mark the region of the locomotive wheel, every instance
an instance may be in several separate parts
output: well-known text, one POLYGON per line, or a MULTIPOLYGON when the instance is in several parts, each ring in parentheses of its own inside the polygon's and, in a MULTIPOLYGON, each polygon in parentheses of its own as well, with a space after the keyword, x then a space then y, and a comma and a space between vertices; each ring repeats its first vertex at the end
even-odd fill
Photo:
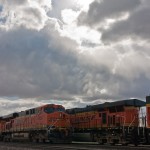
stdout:
POLYGON ((4 142, 7 142, 7 138, 5 136, 3 139, 4 142))
POLYGON ((99 140, 98 143, 100 145, 104 145, 104 144, 103 140, 99 140))
POLYGON ((46 140, 44 139, 41 140, 43 141, 41 142, 46 143, 46 140))
POLYGON ((104 143, 102 142, 98 142, 99 145, 104 145, 104 143))

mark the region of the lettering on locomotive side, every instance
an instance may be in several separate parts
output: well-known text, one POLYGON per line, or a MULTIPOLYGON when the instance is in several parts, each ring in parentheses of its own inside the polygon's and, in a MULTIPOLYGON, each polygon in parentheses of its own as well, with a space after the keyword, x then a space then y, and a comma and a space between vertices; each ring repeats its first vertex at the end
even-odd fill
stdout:
POLYGON ((13 133, 12 136, 12 138, 27 138, 29 135, 29 133, 13 133))

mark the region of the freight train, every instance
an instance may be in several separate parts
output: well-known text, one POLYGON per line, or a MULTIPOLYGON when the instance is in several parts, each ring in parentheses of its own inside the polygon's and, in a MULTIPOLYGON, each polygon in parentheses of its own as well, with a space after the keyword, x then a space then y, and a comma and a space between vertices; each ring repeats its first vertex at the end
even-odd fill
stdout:
POLYGON ((119 101, 111 102, 107 102, 103 104, 94 105, 88 106, 84 108, 77 108, 67 109, 67 113, 70 114, 70 120, 74 131, 73 135, 73 139, 79 141, 95 141, 99 143, 100 144, 108 143, 113 145, 118 144, 127 145, 131 143, 135 145, 142 144, 150 144, 150 96, 146 96, 146 103, 143 101, 136 99, 123 100, 119 101), (146 116, 142 115, 141 117, 140 111, 141 107, 145 107, 146 104, 146 116))
POLYGON ((71 143, 72 140, 77 141, 95 141, 101 144, 109 143, 113 145, 118 144, 127 145, 131 143, 135 145, 142 144, 150 144, 150 96, 146 96, 146 102, 136 99, 130 99, 112 102, 107 102, 102 104, 94 105, 87 106, 83 108, 74 108, 65 110, 65 109, 62 105, 49 104, 39 107, 30 109, 5 116, 0 117, 0 140, 5 141, 26 140, 34 142, 39 142, 62 143, 71 143), (141 116, 141 108, 146 106, 145 116, 143 112, 141 116))
POLYGON ((62 143, 70 143, 71 141, 71 134, 69 114, 66 113, 64 107, 60 105, 50 104, 48 104, 43 106, 35 108, 30 109, 16 113, 13 113, 9 115, 0 117, 0 140, 3 141, 27 140, 30 141, 37 142, 41 142, 62 143))

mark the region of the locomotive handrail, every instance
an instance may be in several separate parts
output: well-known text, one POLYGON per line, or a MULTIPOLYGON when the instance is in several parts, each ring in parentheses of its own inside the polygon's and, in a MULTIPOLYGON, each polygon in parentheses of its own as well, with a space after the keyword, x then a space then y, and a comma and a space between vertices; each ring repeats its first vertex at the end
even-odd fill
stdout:
MULTIPOLYGON (((51 128, 59 121, 57 120, 62 120, 60 118, 56 119, 56 120, 52 125, 48 127, 48 131, 50 134, 51 128)), ((67 120, 69 122, 67 118, 64 120, 67 120)))
POLYGON ((56 120, 52 125, 48 127, 48 132, 50 133, 52 127, 56 124, 58 120, 59 120, 61 119, 56 119, 56 120))
POLYGON ((125 128, 124 130, 126 118, 125 116, 120 116, 124 119, 123 126, 123 135, 125 135, 125 128))
POLYGON ((129 133, 129 128, 130 128, 135 119, 135 115, 132 121, 128 127, 128 131, 129 133))
MULTIPOLYGON (((123 129, 123 135, 125 135, 125 127, 124 129, 125 125, 126 117, 121 115, 116 115, 118 116, 122 118, 123 118, 123 127, 122 125, 123 129)), ((122 121, 121 120, 121 122, 122 122, 122 121)))

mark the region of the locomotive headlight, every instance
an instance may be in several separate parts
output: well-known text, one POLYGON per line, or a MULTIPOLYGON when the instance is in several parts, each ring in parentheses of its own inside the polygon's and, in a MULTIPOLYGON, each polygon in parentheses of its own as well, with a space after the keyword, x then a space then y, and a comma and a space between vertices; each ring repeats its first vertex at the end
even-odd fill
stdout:
POLYGON ((62 113, 60 113, 60 118, 62 118, 62 113))

